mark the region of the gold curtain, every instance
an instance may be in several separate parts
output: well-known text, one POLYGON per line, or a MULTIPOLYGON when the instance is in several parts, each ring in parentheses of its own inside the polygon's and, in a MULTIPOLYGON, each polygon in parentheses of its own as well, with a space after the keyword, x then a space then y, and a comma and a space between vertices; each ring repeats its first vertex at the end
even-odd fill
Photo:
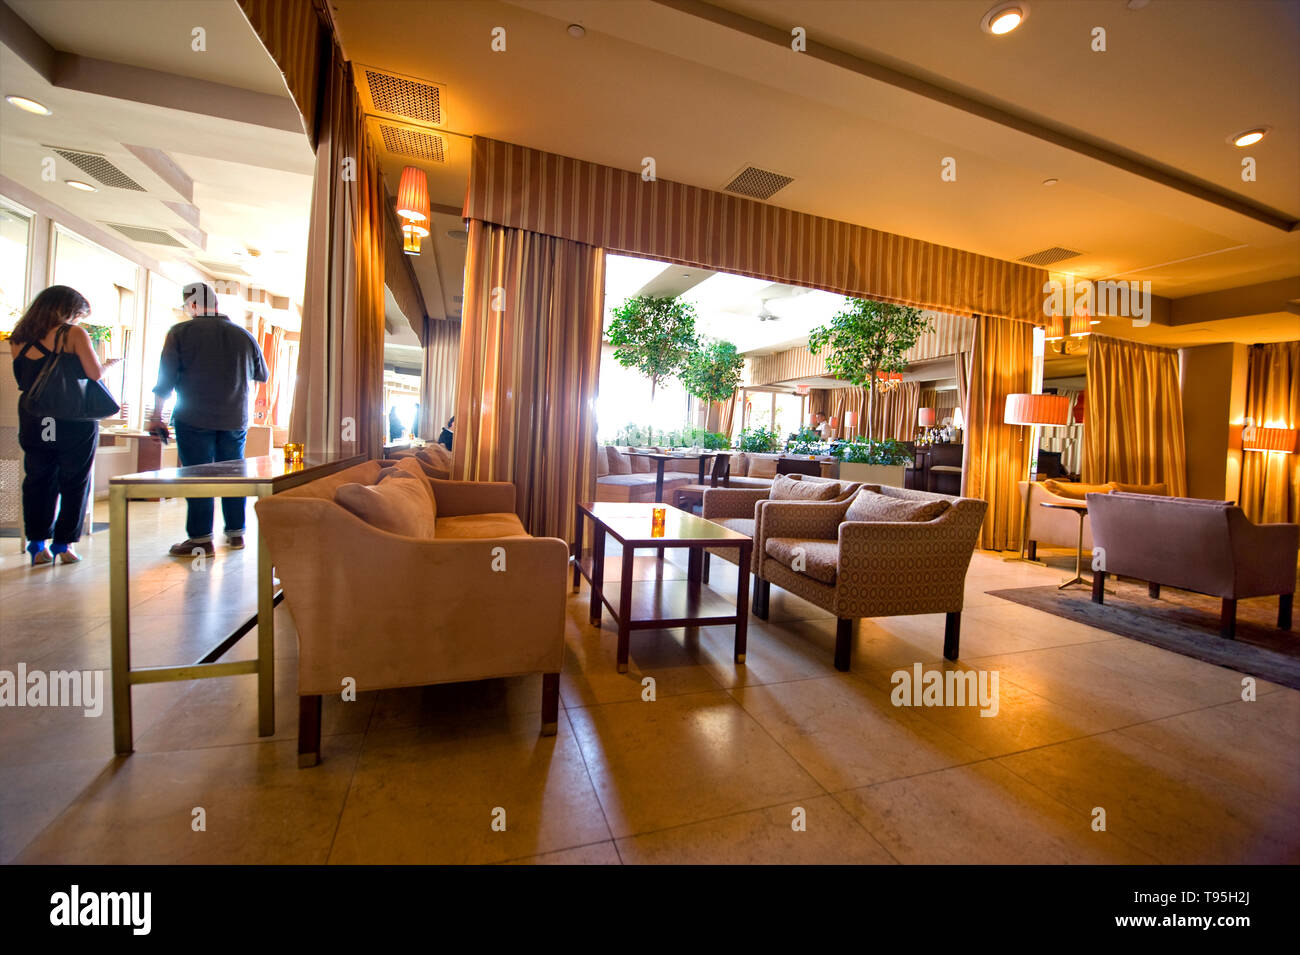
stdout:
POLYGON ((1093 335, 1089 342, 1087 362, 1087 398, 1082 479, 1086 483, 1121 482, 1139 484, 1166 483, 1172 496, 1186 495, 1186 467, 1178 355, 1175 350, 1093 335))
POLYGON ((1006 396, 1031 391, 1033 362, 1033 325, 989 316, 978 316, 968 386, 963 481, 963 495, 987 500, 988 508, 981 532, 981 546, 989 550, 1019 549, 1022 511, 1017 485, 1028 469, 1027 447, 1029 427, 1004 424, 1006 396))
MULTIPOLYGON (((1247 391, 1245 414, 1256 426, 1300 428, 1300 341, 1251 346, 1248 355, 1247 391)), ((1248 518, 1256 522, 1281 523, 1300 523, 1300 448, 1295 454, 1244 451, 1240 503, 1248 518)))
MULTIPOLYGON (((916 430, 921 389, 919 382, 906 381, 887 392, 878 392, 876 396, 873 435, 878 439, 913 440, 916 430)), ((865 433, 860 425, 859 431, 865 433)))
POLYGON ((454 475, 465 480, 514 482, 517 511, 526 528, 534 535, 560 537, 571 542, 576 501, 595 499, 595 412, 603 316, 604 251, 582 243, 470 220, 456 405, 457 435, 454 444, 454 475))
POLYGON ((709 403, 704 426, 706 430, 716 433, 721 433, 730 437, 738 391, 733 390, 731 396, 723 401, 709 403))
POLYGON ((377 153, 365 133, 364 115, 349 66, 335 48, 320 90, 320 105, 298 370, 290 428, 290 440, 304 444, 309 456, 318 453, 377 454, 383 443, 382 387, 384 327, 384 188, 377 153))
POLYGON ((267 331, 259 319, 259 339, 264 358, 269 372, 267 381, 258 383, 255 396, 254 423, 261 425, 273 425, 275 420, 275 409, 279 394, 278 366, 279 350, 284 338, 284 330, 278 326, 272 326, 267 331))
POLYGON ((426 440, 435 441, 455 411, 457 394, 456 382, 460 351, 461 321, 428 319, 424 323, 424 352, 421 381, 421 394, 419 435, 426 440))

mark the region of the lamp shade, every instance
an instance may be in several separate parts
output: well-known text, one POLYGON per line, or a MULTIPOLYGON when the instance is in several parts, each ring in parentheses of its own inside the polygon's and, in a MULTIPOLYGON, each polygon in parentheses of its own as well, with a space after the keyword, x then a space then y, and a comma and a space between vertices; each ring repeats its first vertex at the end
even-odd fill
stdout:
POLYGON ((1259 427, 1248 425, 1243 430, 1243 449, 1251 451, 1271 451, 1285 453, 1296 453, 1298 430, 1279 427, 1259 427))
POLYGON ((794 390, 797 395, 806 396, 810 393, 810 386, 807 384, 795 384, 794 390))
POLYGON ((1045 326, 1045 340, 1050 341, 1060 340, 1065 337, 1065 320, 1063 316, 1059 315, 1053 315, 1049 317, 1045 326))
POLYGON ((935 425, 936 421, 936 409, 927 407, 921 407, 918 413, 918 424, 922 427, 931 427, 935 425))
POLYGON ((857 413, 851 410, 845 412, 845 418, 846 426, 850 429, 856 428, 857 422, 857 413))
POLYGON ((829 419, 829 424, 832 430, 838 430, 840 425, 838 416, 831 416, 829 419))
POLYGON ((1004 423, 1018 425, 1032 425, 1063 426, 1067 423, 1070 401, 1068 396, 1043 394, 1008 394, 1006 400, 1004 418, 1004 423))
POLYGON ((956 429, 964 429, 965 425, 964 416, 962 409, 958 407, 954 409, 952 417, 952 427, 956 429))
POLYGON ((396 207, 398 215, 417 223, 428 223, 430 215, 430 206, 426 173, 417 167, 408 166, 403 169, 400 181, 396 207))

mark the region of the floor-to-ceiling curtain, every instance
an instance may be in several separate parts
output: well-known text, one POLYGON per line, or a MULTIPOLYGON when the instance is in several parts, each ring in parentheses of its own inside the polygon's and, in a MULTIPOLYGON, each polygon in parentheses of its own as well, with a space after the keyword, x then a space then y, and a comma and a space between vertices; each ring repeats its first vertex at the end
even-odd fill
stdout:
POLYGON ((383 445, 382 385, 384 325, 384 190, 377 153, 365 133, 365 119, 351 71, 335 47, 333 58, 324 64, 318 114, 315 173, 312 198, 300 349, 289 440, 303 443, 309 456, 322 453, 376 454, 383 445))
POLYGON ((1006 396, 1031 391, 1033 363, 1033 326, 1027 323, 987 316, 978 316, 969 372, 964 459, 963 494, 989 502, 979 541, 983 548, 999 550, 1019 549, 1022 511, 1017 486, 1028 468, 1029 427, 1004 423, 1006 396))
POLYGON ((426 440, 436 440, 442 429, 455 412, 457 370, 459 361, 461 321, 451 319, 443 320, 426 319, 424 327, 424 357, 422 371, 419 435, 426 440))
MULTIPOLYGON (((1251 346, 1248 355, 1247 390, 1245 414, 1255 426, 1300 428, 1300 341, 1251 346)), ((1257 522, 1300 523, 1300 448, 1297 453, 1287 454, 1276 452, 1244 452, 1240 503, 1247 516, 1257 522)))
POLYGON ((273 416, 279 393, 279 379, 278 372, 280 347, 284 338, 284 329, 278 326, 271 326, 268 330, 259 326, 259 339, 268 371, 268 378, 266 382, 258 383, 255 399, 255 423, 263 425, 272 425, 274 420, 273 416))
POLYGON ((1087 358, 1087 421, 1085 429, 1082 480, 1087 483, 1118 482, 1137 484, 1165 483, 1172 496, 1186 495, 1186 466, 1178 355, 1176 350, 1092 335, 1087 358))
POLYGON ((454 446, 454 475, 469 480, 515 482, 517 512, 531 534, 560 537, 571 541, 576 501, 595 498, 595 411, 603 315, 604 253, 600 248, 537 233, 470 220, 456 405, 457 434, 454 446))
MULTIPOLYGON (((918 381, 903 382, 886 392, 878 392, 875 397, 874 429, 873 433, 876 439, 914 440, 916 430, 921 389, 918 381)), ((861 433, 866 432, 860 427, 861 433)))
POLYGON ((734 414, 738 391, 734 390, 726 400, 715 402, 710 402, 707 406, 704 428, 710 432, 723 434, 729 437, 734 419, 734 414))

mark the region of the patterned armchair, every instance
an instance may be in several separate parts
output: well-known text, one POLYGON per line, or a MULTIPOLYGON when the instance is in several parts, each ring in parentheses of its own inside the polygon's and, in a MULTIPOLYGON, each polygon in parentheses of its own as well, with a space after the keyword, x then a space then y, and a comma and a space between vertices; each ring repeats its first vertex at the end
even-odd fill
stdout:
POLYGON ((949 503, 937 517, 924 521, 845 521, 851 500, 822 503, 764 502, 758 505, 753 549, 755 581, 753 603, 755 615, 766 620, 772 582, 834 614, 838 620, 834 666, 843 672, 849 669, 853 622, 858 618, 933 613, 946 613, 944 656, 951 660, 958 657, 961 613, 964 602, 964 582, 987 506, 985 501, 890 487, 864 484, 864 489, 908 501, 949 503))

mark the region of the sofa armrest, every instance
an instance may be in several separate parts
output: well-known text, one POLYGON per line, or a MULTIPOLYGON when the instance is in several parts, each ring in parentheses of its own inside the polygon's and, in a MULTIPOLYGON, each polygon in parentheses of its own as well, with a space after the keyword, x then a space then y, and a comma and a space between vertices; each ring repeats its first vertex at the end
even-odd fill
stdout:
POLYGON ((1239 596, 1257 596, 1294 593, 1296 585, 1296 568, 1300 539, 1300 525, 1284 523, 1266 524, 1254 524, 1237 508, 1229 517, 1232 538, 1234 590, 1239 596))
POLYGON ((755 517, 755 506, 768 498, 771 489, 709 488, 703 492, 701 515, 704 519, 749 518, 755 517))
POLYGON ((802 501, 764 501, 759 506, 760 513, 756 523, 755 551, 762 552, 765 548, 766 539, 779 537, 826 540, 836 540, 838 529, 850 504, 849 500, 824 502, 802 501))
POLYGON ((482 482, 442 480, 434 478, 430 482, 436 496, 438 517, 442 517, 484 513, 499 513, 516 512, 515 486, 509 482, 482 482))
POLYGON ((563 658, 568 547, 560 539, 524 537, 443 540, 406 537, 376 529, 332 502, 316 499, 278 499, 272 496, 256 503, 260 533, 264 534, 299 637, 299 694, 338 693, 343 679, 351 676, 359 689, 420 685, 560 670, 563 658))
POLYGON ((840 585, 837 597, 840 615, 876 616, 900 613, 957 612, 963 608, 966 575, 974 551, 983 514, 982 508, 972 524, 973 513, 954 515, 951 511, 929 522, 843 522, 839 528, 839 581, 853 581, 853 586, 840 585))

